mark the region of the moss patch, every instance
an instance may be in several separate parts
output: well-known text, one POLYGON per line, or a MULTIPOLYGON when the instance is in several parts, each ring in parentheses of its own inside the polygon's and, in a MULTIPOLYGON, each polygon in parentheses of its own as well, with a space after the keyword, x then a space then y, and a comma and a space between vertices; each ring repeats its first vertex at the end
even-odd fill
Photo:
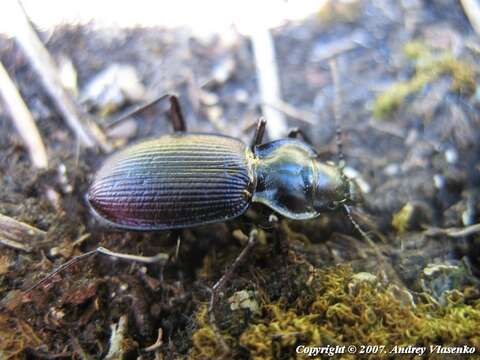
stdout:
POLYGON ((452 90, 465 94, 469 94, 473 92, 475 88, 475 78, 476 72, 472 64, 455 58, 450 52, 443 52, 437 55, 425 45, 419 42, 411 42, 406 44, 405 49, 406 56, 415 62, 415 73, 413 77, 407 81, 399 82, 394 84, 376 99, 373 110, 374 116, 378 118, 384 118, 393 111, 400 107, 408 96, 420 90, 429 83, 442 76, 447 75, 452 77, 452 90))
MULTIPOLYGON (((277 295, 279 293, 264 294, 260 315, 247 319, 249 323, 238 337, 227 328, 219 330, 211 326, 207 320, 206 306, 202 305, 197 313, 197 327, 192 336, 194 346, 190 354, 191 358, 202 359, 217 355, 243 357, 257 359, 276 359, 297 357, 295 350, 298 345, 312 346, 333 345, 383 345, 387 344, 428 346, 436 344, 480 346, 480 299, 466 301, 471 298, 466 287, 465 294, 456 290, 447 295, 447 305, 441 306, 426 294, 418 294, 414 304, 410 301, 403 301, 398 295, 398 287, 385 285, 375 280, 375 276, 368 277, 369 281, 360 281, 350 266, 344 265, 322 269, 315 268, 304 262, 291 265, 298 271, 291 271, 304 286, 298 289, 298 296, 277 295)), ((224 316, 236 322, 242 313, 234 311, 224 316)))

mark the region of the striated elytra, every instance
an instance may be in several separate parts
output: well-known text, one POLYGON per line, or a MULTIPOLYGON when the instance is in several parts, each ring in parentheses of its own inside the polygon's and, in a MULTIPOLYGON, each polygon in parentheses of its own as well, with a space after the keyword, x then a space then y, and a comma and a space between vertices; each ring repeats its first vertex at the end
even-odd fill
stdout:
POLYGON ((107 159, 94 178, 88 193, 88 200, 95 213, 115 227, 136 230, 160 230, 175 229, 228 220, 243 214, 252 202, 262 203, 284 216, 293 219, 311 219, 326 211, 334 210, 353 201, 353 185, 334 164, 321 162, 313 148, 298 139, 284 139, 249 147, 237 139, 221 135, 186 133, 179 132, 128 147, 107 159))

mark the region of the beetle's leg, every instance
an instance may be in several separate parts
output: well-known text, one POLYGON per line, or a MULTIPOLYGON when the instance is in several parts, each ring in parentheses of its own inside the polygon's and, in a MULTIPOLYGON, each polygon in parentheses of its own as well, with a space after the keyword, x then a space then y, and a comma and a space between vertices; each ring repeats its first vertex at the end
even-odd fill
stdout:
POLYGON ((141 113, 147 109, 153 106, 167 98, 172 96, 174 95, 169 94, 165 94, 143 105, 140 105, 134 108, 133 110, 129 111, 125 114, 125 113, 119 117, 108 122, 106 126, 108 128, 109 128, 128 119, 141 113))
POLYGON ((175 132, 185 132, 186 130, 186 124, 182 113, 180 104, 177 97, 178 96, 172 95, 169 96, 170 104, 170 115, 173 128, 175 132))
POLYGON ((298 128, 294 128, 290 129, 287 135, 288 138, 297 138, 301 137, 303 141, 310 145, 312 145, 313 144, 310 138, 306 135, 304 131, 298 128))
POLYGON ((171 262, 176 262, 178 258, 180 249, 181 242, 181 238, 182 232, 180 229, 175 229, 177 230, 172 230, 171 235, 170 233, 170 238, 174 239, 176 242, 175 251, 172 256, 171 260, 173 261, 171 262))
POLYGON ((260 117, 257 122, 257 124, 253 139, 252 140, 250 147, 253 152, 255 146, 260 145, 262 142, 265 131, 266 124, 266 120, 262 117, 260 117))
POLYGON ((149 264, 156 263, 164 264, 169 260, 169 255, 162 253, 152 256, 142 256, 115 252, 103 247, 99 247, 86 253, 74 257, 65 263, 61 265, 41 280, 26 290, 24 293, 28 293, 37 288, 49 282, 53 277, 69 267, 82 260, 88 257, 98 254, 102 254, 122 259, 138 262, 149 264))
POLYGON ((250 232, 247 244, 240 253, 231 265, 225 272, 221 278, 216 282, 212 289, 209 305, 209 310, 210 318, 211 322, 214 322, 213 310, 218 300, 219 295, 224 288, 227 283, 248 255, 257 242, 257 231, 258 230, 254 229, 250 232))

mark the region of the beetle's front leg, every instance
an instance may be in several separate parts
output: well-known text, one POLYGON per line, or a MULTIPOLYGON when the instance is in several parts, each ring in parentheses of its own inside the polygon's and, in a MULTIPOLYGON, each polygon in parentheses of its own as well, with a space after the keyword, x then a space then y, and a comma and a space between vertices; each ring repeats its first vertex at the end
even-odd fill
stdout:
POLYGON ((258 238, 256 229, 254 229, 250 232, 247 244, 240 253, 231 265, 227 269, 223 275, 215 284, 212 289, 208 310, 210 315, 210 320, 213 324, 215 320, 213 310, 223 289, 224 289, 227 283, 239 267, 256 244, 258 238))

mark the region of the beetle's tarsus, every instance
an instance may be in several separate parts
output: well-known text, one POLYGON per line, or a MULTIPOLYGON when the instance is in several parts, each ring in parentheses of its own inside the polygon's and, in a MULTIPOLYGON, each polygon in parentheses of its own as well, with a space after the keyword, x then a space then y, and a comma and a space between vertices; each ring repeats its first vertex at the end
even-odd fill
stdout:
POLYGON ((253 139, 252 140, 250 148, 253 152, 255 146, 260 145, 262 142, 265 131, 266 125, 266 120, 262 117, 260 117, 257 122, 257 124, 253 139))
POLYGON ((171 95, 169 96, 170 106, 170 115, 173 128, 175 132, 185 132, 186 130, 186 123, 183 116, 180 104, 178 99, 176 95, 171 95))
POLYGON ((157 104, 174 95, 170 94, 166 93, 168 94, 164 94, 157 98, 145 104, 137 106, 132 110, 128 111, 128 112, 123 114, 119 117, 112 120, 107 123, 105 127, 110 128, 132 117, 136 116, 140 114, 147 109, 148 109, 157 104))
POLYGON ((212 289, 209 305, 209 310, 210 320, 213 324, 215 321, 213 310, 219 298, 221 293, 225 287, 227 283, 248 255, 253 247, 256 245, 258 237, 257 236, 257 230, 253 229, 249 234, 249 238, 247 244, 240 253, 231 265, 227 269, 220 279, 216 282, 212 289))

